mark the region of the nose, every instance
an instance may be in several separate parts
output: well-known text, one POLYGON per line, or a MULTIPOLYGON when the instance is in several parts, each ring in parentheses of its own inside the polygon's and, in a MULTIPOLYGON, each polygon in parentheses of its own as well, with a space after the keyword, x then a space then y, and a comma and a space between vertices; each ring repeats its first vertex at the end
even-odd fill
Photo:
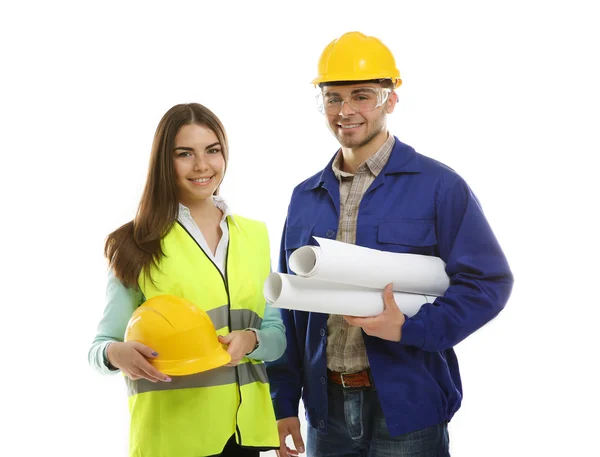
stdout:
POLYGON ((196 157, 194 164, 194 171, 200 171, 207 170, 208 168, 208 164, 205 158, 204 154, 198 154, 196 157))
POLYGON ((341 102, 343 103, 342 104, 339 115, 343 117, 349 117, 357 113, 356 112, 351 106, 350 106, 346 100, 345 100, 341 102))

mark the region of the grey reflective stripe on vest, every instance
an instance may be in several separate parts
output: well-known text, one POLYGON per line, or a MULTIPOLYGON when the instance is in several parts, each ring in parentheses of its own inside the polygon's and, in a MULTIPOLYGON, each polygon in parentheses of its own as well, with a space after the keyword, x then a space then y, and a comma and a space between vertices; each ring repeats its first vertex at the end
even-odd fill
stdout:
MULTIPOLYGON (((237 382, 236 375, 236 367, 220 367, 209 371, 186 376, 172 376, 171 382, 160 382, 154 383, 144 379, 133 381, 127 377, 125 378, 128 392, 128 396, 139 394, 152 391, 185 389, 187 388, 208 387, 231 384, 237 382)), ((267 383, 268 381, 266 370, 264 364, 254 364, 247 362, 237 366, 240 386, 256 382, 267 383)))
POLYGON ((225 305, 206 311, 214 326, 217 331, 222 328, 228 326, 229 318, 229 305, 225 305))
MULTIPOLYGON (((231 311, 231 330, 242 330, 248 328, 253 328, 260 329, 261 324, 263 319, 260 317, 253 311, 246 309, 235 309, 231 311)), ((224 327, 228 327, 230 309, 229 305, 225 305, 212 309, 206 312, 214 324, 216 331, 224 327)))
POLYGON ((261 325, 263 319, 260 317, 253 311, 246 309, 235 309, 231 311, 231 326, 232 330, 242 330, 247 328, 251 328, 260 329, 261 325))
POLYGON ((268 379, 266 369, 264 363, 256 364, 249 363, 246 363, 238 365, 239 382, 241 386, 253 383, 254 382, 268 383, 268 379))

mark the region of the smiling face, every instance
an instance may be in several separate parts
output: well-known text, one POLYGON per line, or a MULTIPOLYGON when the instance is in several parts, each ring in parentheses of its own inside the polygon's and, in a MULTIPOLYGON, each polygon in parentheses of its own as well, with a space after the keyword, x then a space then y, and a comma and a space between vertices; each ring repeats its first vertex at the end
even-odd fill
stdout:
MULTIPOLYGON (((325 114, 328 126, 343 148, 354 149, 360 149, 373 142, 383 142, 387 136, 386 123, 386 115, 394 110, 396 99, 393 92, 382 105, 371 111, 360 112, 349 105, 353 103, 343 103, 339 112, 325 114)), ((360 99, 373 91, 381 88, 380 84, 372 82, 357 82, 356 84, 340 85, 324 85, 322 89, 323 97, 327 99, 351 101, 355 100, 354 106, 357 106, 360 99)))
POLYGON ((181 127, 175 138, 173 155, 177 186, 179 191, 179 199, 182 204, 189 207, 202 200, 211 199, 224 177, 225 161, 223 154, 223 148, 213 130, 203 125, 189 124, 181 127))

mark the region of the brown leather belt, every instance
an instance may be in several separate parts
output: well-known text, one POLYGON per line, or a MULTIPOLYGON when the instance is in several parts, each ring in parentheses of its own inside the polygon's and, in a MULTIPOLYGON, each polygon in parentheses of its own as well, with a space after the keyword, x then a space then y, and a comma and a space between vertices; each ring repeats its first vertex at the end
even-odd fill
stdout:
POLYGON ((328 376, 330 381, 337 384, 341 384, 344 388, 363 387, 369 387, 372 385, 369 374, 369 368, 355 373, 342 373, 330 371, 328 369, 328 376))

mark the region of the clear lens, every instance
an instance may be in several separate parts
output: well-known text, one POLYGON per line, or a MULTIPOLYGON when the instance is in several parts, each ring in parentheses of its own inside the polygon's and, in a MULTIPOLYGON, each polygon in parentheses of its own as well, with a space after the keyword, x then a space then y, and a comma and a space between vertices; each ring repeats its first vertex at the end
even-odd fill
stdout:
POLYGON ((354 111, 360 113, 372 111, 382 105, 387 99, 392 90, 388 88, 376 88, 366 87, 355 89, 347 98, 342 99, 340 95, 333 91, 329 91, 324 94, 320 92, 317 96, 317 108, 320 112, 334 115, 339 114, 342 110, 344 102, 354 111))

